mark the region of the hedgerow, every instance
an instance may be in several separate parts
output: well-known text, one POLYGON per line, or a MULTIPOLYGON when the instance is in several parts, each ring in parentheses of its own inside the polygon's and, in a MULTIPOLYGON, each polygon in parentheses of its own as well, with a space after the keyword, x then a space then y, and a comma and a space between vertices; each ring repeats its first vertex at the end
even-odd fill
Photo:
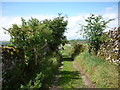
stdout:
MULTIPOLYGON (((11 49, 13 52, 6 50, 3 54, 3 62, 8 59, 5 58, 9 57, 10 62, 6 63, 2 63, 4 64, 4 67, 8 64, 10 63, 10 66, 8 68, 12 65, 14 64, 16 67, 13 69, 5 70, 3 73, 3 80, 7 80, 5 81, 7 82, 3 83, 3 89, 12 88, 48 88, 54 74, 57 70, 57 68, 59 65, 60 60, 59 62, 60 57, 58 51, 58 49, 59 45, 63 44, 64 45, 66 41, 66 37, 64 35, 65 29, 66 31, 67 21, 64 20, 65 17, 59 14, 59 16, 53 19, 48 20, 48 19, 41 21, 35 18, 32 18, 27 21, 25 19, 21 18, 22 23, 19 27, 17 24, 13 24, 11 28, 6 29, 4 28, 10 35, 11 37, 11 42, 14 47, 14 50, 13 49, 11 49), (18 51, 22 51, 22 60, 24 62, 15 62, 21 60, 21 57, 19 57, 21 54, 20 52, 17 52, 18 51), (15 52, 13 51, 15 50, 16 50, 15 52), (7 55, 10 54, 10 56, 7 55)), ((3 50, 4 52, 5 48, 3 48, 3 50)))

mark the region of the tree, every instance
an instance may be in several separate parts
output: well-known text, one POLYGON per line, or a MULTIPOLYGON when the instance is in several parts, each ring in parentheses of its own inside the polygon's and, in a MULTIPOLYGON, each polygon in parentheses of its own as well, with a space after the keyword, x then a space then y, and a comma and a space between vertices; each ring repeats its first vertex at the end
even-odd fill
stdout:
POLYGON ((43 21, 39 21, 38 19, 34 18, 32 18, 27 21, 25 19, 21 18, 22 24, 21 26, 16 25, 18 24, 13 24, 11 28, 6 29, 4 28, 9 33, 11 37, 11 41, 15 47, 16 46, 17 48, 21 48, 24 52, 24 53, 27 58, 28 62, 32 62, 33 64, 33 62, 37 64, 38 60, 43 56, 46 55, 44 54, 49 52, 46 52, 46 48, 50 47, 49 48, 53 51, 56 51, 58 49, 59 45, 64 44, 66 39, 66 37, 64 35, 65 29, 66 31, 67 21, 64 20, 64 16, 59 16, 62 14, 58 14, 60 15, 52 20, 51 19, 49 20, 47 19, 43 21), (34 60, 31 60, 32 59, 34 60))
MULTIPOLYGON (((4 78, 9 77, 10 79, 12 75, 14 79, 11 81, 6 79, 7 83, 9 83, 9 85, 7 87, 5 84, 5 88, 7 88, 13 86, 15 83, 13 80, 15 80, 17 84, 15 85, 17 89, 22 84, 24 88, 29 87, 27 88, 33 87, 31 88, 35 87, 39 88, 48 87, 48 80, 50 81, 53 78, 47 79, 50 77, 53 77, 52 73, 53 74, 55 70, 58 66, 59 65, 58 62, 60 59, 57 53, 57 49, 59 46, 60 45, 64 43, 65 39, 64 33, 66 29, 67 23, 68 22, 63 19, 65 18, 60 16, 49 20, 47 19, 43 21, 39 21, 38 19, 34 18, 32 18, 27 21, 25 19, 21 18, 22 23, 21 25, 13 24, 11 28, 6 29, 4 28, 9 33, 11 37, 11 41, 17 53, 20 54, 18 51, 22 51, 23 55, 22 54, 23 62, 24 63, 17 63, 16 69, 11 69, 11 71, 7 71, 5 73, 4 78), (18 74, 14 76, 14 75, 11 74, 11 72, 14 74, 14 73, 18 73, 18 74), (50 72, 50 74, 46 73, 49 72, 50 72)), ((14 58, 12 57, 9 58, 12 59, 16 58, 15 59, 15 60, 20 61, 15 56, 14 58)))
POLYGON ((51 39, 51 35, 52 31, 47 28, 44 23, 43 23, 37 19, 36 18, 32 18, 27 21, 25 19, 21 18, 22 24, 21 26, 16 25, 18 24, 13 24, 11 28, 7 29, 4 29, 9 32, 11 37, 11 41, 15 47, 16 46, 17 48, 21 48, 22 50, 23 52, 24 50, 24 54, 26 58, 26 63, 30 64, 32 63, 33 65, 37 65, 37 64, 39 60, 39 58, 41 58, 44 54, 43 46, 46 44, 48 39, 51 39))
POLYGON ((85 38, 88 39, 89 43, 89 52, 90 54, 93 50, 97 56, 97 53, 99 49, 101 41, 101 37, 103 33, 103 32, 106 28, 108 23, 113 20, 115 19, 109 19, 108 21, 104 20, 102 16, 99 15, 97 16, 93 14, 91 14, 90 17, 89 17, 86 19, 85 20, 87 23, 87 25, 80 25, 82 26, 81 31, 83 31, 83 36, 87 37, 85 38))
POLYGON ((63 19, 66 17, 61 16, 61 14, 59 14, 59 16, 55 18, 52 20, 46 20, 42 23, 46 24, 46 25, 52 32, 51 36, 52 34, 52 39, 48 40, 48 43, 50 47, 53 51, 57 50, 59 45, 62 44, 64 45, 67 41, 66 37, 64 36, 64 32, 68 29, 66 28, 68 21, 63 19))

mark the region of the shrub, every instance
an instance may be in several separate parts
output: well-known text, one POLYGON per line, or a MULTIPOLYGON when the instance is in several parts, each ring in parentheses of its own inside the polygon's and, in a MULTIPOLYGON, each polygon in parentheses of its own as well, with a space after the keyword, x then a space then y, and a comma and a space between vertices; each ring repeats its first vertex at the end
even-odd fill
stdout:
POLYGON ((78 44, 74 45, 74 46, 71 51, 70 54, 71 57, 73 58, 80 53, 84 51, 85 46, 84 46, 81 44, 78 44))

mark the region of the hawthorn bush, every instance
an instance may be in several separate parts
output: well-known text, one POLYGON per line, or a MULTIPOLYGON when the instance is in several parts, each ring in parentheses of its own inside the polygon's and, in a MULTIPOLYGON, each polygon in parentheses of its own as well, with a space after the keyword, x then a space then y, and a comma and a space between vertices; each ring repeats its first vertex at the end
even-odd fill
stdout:
MULTIPOLYGON (((20 86, 21 85, 22 85, 21 88, 32 88, 30 87, 36 88, 45 87, 43 88, 49 87, 49 86, 51 79, 56 71, 59 64, 58 62, 60 58, 59 54, 55 52, 58 52, 58 49, 59 45, 63 44, 63 46, 66 42, 66 38, 64 35, 65 30, 66 32, 67 20, 66 22, 63 15, 62 17, 59 13, 59 16, 51 20, 45 19, 47 20, 39 21, 38 19, 34 18, 32 18, 27 21, 25 19, 21 18, 22 23, 21 26, 16 25, 18 24, 13 24, 11 28, 6 29, 4 28, 10 35, 11 36, 11 40, 10 40, 12 44, 15 48, 21 49, 24 55, 24 62, 23 67, 19 67, 17 68, 21 68, 23 69, 22 72, 23 76, 24 77, 19 78, 19 80, 22 78, 22 81, 20 82, 12 83, 12 85, 16 85, 16 83, 21 83, 15 88, 20 88, 20 86), (44 87, 43 85, 44 83, 44 87), (49 72, 51 73, 48 73, 49 72)), ((4 89, 11 87, 13 86, 2 85, 4 89)), ((18 78, 17 76, 12 79, 17 78, 18 78)), ((8 73, 6 71, 6 74, 10 74, 8 73)), ((19 66, 19 64, 21 64, 20 62, 18 65, 19 66)), ((10 73, 12 71, 11 69, 10 73)), ((9 83, 11 83, 10 80, 9 83)), ((14 72, 16 72, 15 70, 14 72)))

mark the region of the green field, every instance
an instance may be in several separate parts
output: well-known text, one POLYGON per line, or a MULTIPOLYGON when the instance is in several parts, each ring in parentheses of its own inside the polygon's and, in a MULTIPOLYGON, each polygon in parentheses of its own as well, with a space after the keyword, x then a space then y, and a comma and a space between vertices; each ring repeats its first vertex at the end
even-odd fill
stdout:
POLYGON ((9 41, 0 41, 0 45, 6 45, 10 43, 9 41))

